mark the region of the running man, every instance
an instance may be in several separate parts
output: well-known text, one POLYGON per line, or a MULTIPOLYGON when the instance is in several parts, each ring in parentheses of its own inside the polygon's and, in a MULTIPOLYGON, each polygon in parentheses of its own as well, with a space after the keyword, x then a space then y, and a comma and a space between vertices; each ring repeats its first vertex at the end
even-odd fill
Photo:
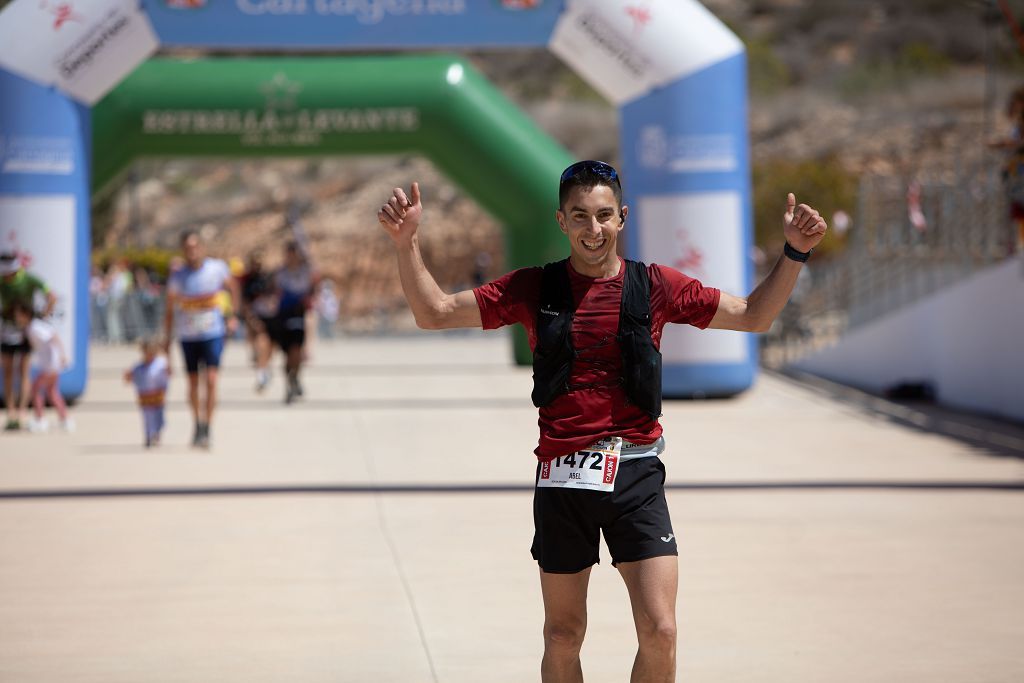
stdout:
POLYGON ((639 645, 631 682, 675 681, 676 641, 677 548, 664 493, 665 468, 659 457, 665 446, 660 423, 660 344, 662 329, 668 323, 753 332, 765 332, 787 301, 804 261, 826 232, 826 224, 816 211, 789 194, 782 224, 787 247, 771 272, 746 299, 707 286, 669 267, 625 261, 617 255, 617 240, 628 216, 617 171, 601 161, 582 161, 568 167, 561 176, 556 222, 569 241, 569 258, 551 265, 517 270, 472 290, 446 295, 424 266, 416 240, 423 212, 418 183, 413 183, 409 194, 399 187, 378 212, 378 220, 395 245, 404 293, 420 328, 481 327, 488 330, 519 322, 526 328, 534 354, 534 402, 539 408, 540 435, 534 504, 535 531, 531 553, 539 565, 545 615, 542 678, 546 683, 584 680, 579 656, 586 628, 586 598, 591 568, 598 562, 599 534, 603 532, 615 566, 627 586, 639 645))
POLYGON ((270 381, 269 365, 273 349, 278 303, 273 274, 264 268, 261 250, 256 249, 249 254, 247 267, 241 281, 241 316, 246 326, 256 368, 256 392, 262 393, 270 381))
POLYGON ((164 349, 168 359, 173 330, 176 326, 188 375, 188 396, 195 424, 192 446, 208 448, 210 441, 210 428, 216 404, 218 371, 226 334, 231 335, 237 326, 234 316, 226 320, 218 301, 219 291, 228 290, 232 300, 232 310, 238 310, 239 293, 237 283, 231 275, 227 263, 219 259, 207 258, 198 232, 190 229, 182 234, 181 245, 185 264, 170 275, 167 285, 167 298, 164 329, 164 349), (200 372, 205 375, 205 403, 200 401, 200 372))
POLYGON ((275 275, 275 284, 278 295, 278 309, 276 327, 279 345, 285 355, 286 390, 285 403, 290 404, 298 397, 304 395, 299 375, 305 355, 306 331, 306 313, 309 308, 316 283, 316 278, 306 256, 296 241, 288 241, 285 246, 284 263, 275 275))
POLYGON ((0 256, 0 364, 3 376, 3 396, 7 413, 4 431, 20 431, 23 417, 27 409, 30 395, 30 364, 31 346, 24 330, 17 325, 13 314, 17 303, 46 318, 50 316, 56 304, 56 297, 43 281, 28 272, 22 267, 18 254, 13 252, 2 252, 0 256), (19 393, 16 401, 14 387, 16 377, 19 381, 19 393))

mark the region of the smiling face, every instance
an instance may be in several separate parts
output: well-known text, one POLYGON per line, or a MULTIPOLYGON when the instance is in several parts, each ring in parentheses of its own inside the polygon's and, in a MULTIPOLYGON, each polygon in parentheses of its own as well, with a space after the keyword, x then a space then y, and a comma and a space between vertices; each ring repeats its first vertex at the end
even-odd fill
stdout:
POLYGON ((622 229, 629 207, 620 207, 612 188, 606 185, 596 185, 592 187, 575 187, 568 195, 561 209, 555 215, 561 229, 568 237, 571 251, 570 262, 577 272, 588 277, 612 277, 619 272, 619 260, 616 247, 618 235, 622 229))

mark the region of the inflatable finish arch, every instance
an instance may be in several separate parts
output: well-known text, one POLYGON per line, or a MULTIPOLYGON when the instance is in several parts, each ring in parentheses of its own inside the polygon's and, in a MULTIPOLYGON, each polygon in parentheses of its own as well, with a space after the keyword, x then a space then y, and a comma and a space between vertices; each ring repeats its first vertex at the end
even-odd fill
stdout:
MULTIPOLYGON (((159 47, 317 51, 521 47, 547 46, 619 108, 621 157, 626 199, 632 210, 626 236, 627 256, 674 266, 728 292, 746 293, 750 280, 750 221, 745 59, 741 42, 695 0, 141 0, 70 0, 60 3, 14 0, 0 15, 0 247, 17 249, 59 294, 60 328, 73 349, 73 366, 60 381, 65 395, 78 396, 85 388, 88 321, 90 187, 106 182, 127 159, 118 148, 132 144, 118 136, 147 125, 146 118, 114 131, 96 117, 98 145, 91 147, 93 113, 90 109, 159 47)), ((754 340, 749 335, 669 326, 663 340, 665 395, 722 395, 743 391, 755 377, 754 340)), ((444 149, 462 144, 461 133, 455 145, 438 137, 430 150, 412 146, 431 158, 508 226, 520 219, 499 206, 489 174, 503 176, 522 162, 531 144, 547 148, 527 196, 550 223, 560 153, 547 144, 513 137, 495 139, 496 167, 475 172, 444 158, 444 149)), ((510 266, 526 265, 528 255, 547 255, 550 243, 541 227, 516 225, 509 228, 510 266)), ((342 151, 395 151, 391 146, 364 148, 353 138, 342 151)), ((287 74, 281 91, 271 96, 289 98, 287 74)), ((138 76, 171 66, 157 62, 138 76)), ((163 125, 151 113, 148 126, 163 125)), ((181 109, 180 100, 166 106, 181 109)))

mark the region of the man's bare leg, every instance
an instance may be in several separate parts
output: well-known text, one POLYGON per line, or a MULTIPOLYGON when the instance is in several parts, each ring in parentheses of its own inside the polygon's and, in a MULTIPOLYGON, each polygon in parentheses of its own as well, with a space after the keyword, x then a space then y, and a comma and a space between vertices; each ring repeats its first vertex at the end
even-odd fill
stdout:
POLYGON ((541 570, 540 575, 545 614, 544 634, 544 652, 541 668, 542 683, 582 683, 583 677, 580 659, 580 653, 586 630, 587 613, 586 602, 591 567, 571 574, 548 573, 541 570))
POLYGON ((199 374, 198 373, 188 373, 188 398, 193 417, 194 425, 193 446, 199 445, 200 427, 200 414, 199 409, 200 405, 199 394, 199 374))
POLYGON ((678 583, 678 556, 662 556, 639 561, 618 563, 617 567, 626 584, 632 607, 639 646, 630 681, 634 683, 671 683, 675 682, 677 633, 675 614, 678 583))
POLYGON ((209 425, 212 421, 217 399, 217 382, 219 374, 217 367, 205 367, 205 383, 206 387, 205 404, 205 418, 201 421, 209 425))

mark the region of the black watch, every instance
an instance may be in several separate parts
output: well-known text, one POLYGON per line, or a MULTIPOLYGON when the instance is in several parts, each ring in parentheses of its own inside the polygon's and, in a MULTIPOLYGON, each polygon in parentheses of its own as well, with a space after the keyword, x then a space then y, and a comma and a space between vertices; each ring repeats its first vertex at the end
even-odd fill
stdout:
POLYGON ((803 252, 797 250, 790 245, 787 240, 784 246, 784 255, 790 259, 802 263, 806 262, 814 249, 803 252))

